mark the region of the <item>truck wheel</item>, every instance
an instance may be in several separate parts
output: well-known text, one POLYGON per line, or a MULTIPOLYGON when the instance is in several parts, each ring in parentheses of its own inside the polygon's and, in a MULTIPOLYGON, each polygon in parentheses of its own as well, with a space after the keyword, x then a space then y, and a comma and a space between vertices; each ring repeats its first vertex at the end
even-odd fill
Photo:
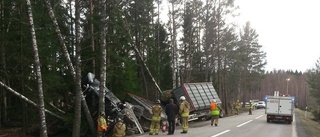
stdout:
POLYGON ((267 123, 271 122, 269 121, 271 120, 267 118, 267 123))

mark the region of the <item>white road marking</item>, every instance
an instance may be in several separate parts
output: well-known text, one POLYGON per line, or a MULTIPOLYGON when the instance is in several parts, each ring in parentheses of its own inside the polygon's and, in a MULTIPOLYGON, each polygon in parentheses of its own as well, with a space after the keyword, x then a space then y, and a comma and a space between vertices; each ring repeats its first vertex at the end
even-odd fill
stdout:
POLYGON ((216 137, 221 135, 230 131, 231 130, 226 130, 224 131, 210 137, 216 137))
POLYGON ((254 119, 259 119, 261 117, 265 115, 261 115, 257 117, 254 119))
POLYGON ((237 126, 238 127, 240 127, 254 120, 250 120, 248 121, 243 123, 237 126))
POLYGON ((296 125, 295 120, 295 113, 293 113, 293 117, 292 128, 292 137, 297 137, 296 125))

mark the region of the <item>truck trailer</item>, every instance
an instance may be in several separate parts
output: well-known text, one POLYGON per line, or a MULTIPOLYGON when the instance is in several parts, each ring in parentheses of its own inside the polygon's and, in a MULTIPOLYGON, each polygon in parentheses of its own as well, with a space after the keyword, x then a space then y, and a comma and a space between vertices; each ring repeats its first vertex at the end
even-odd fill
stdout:
MULTIPOLYGON (((216 100, 218 104, 222 103, 212 83, 213 82, 202 82, 200 83, 184 83, 179 87, 173 90, 173 97, 179 105, 179 99, 181 96, 185 96, 187 101, 190 103, 190 110, 189 121, 200 119, 206 119, 210 118, 210 105, 214 98, 216 100)), ((222 110, 219 117, 223 117, 223 111, 222 110)))
POLYGON ((265 113, 267 116, 267 122, 279 121, 283 121, 288 123, 291 124, 293 120, 294 101, 294 97, 289 96, 266 96, 265 101, 266 99, 266 106, 265 113))

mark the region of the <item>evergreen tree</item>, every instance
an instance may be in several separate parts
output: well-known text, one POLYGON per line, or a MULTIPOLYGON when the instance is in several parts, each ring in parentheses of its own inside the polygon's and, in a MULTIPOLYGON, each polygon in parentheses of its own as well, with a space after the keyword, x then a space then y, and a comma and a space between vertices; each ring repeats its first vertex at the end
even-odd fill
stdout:
POLYGON ((307 78, 308 80, 307 81, 310 87, 310 90, 311 94, 316 100, 317 105, 313 105, 314 107, 318 107, 316 108, 314 108, 313 113, 316 119, 319 120, 320 120, 320 113, 319 109, 320 99, 320 57, 315 64, 316 64, 316 67, 310 71, 309 72, 308 78, 307 78))
MULTIPOLYGON (((241 78, 240 82, 241 81, 242 81, 241 86, 243 93, 244 97, 246 97, 246 95, 250 90, 254 90, 252 86, 258 84, 254 81, 259 81, 260 77, 264 72, 263 68, 266 64, 266 59, 265 61, 266 53, 261 50, 262 44, 261 46, 258 42, 258 35, 254 29, 252 29, 249 22, 247 22, 243 30, 240 35, 240 39, 239 46, 237 50, 238 62, 237 62, 240 68, 241 78)), ((242 98, 248 100, 250 99, 248 98, 242 98)))
POLYGON ((183 31, 183 37, 181 38, 182 44, 181 44, 179 49, 181 57, 180 55, 180 57, 181 63, 179 67, 181 72, 181 82, 190 82, 191 80, 191 70, 193 69, 192 66, 193 55, 196 49, 195 45, 196 37, 195 38, 194 16, 193 11, 194 11, 192 3, 188 2, 186 2, 184 12, 182 17, 183 19, 183 23, 182 27, 183 31))

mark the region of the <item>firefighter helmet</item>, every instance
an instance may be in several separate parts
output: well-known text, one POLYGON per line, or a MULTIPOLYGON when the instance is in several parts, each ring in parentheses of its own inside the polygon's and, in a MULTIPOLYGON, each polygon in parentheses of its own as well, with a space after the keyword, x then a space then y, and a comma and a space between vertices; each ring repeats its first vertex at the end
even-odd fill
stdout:
POLYGON ((162 102, 159 100, 157 100, 156 103, 159 104, 162 102))

